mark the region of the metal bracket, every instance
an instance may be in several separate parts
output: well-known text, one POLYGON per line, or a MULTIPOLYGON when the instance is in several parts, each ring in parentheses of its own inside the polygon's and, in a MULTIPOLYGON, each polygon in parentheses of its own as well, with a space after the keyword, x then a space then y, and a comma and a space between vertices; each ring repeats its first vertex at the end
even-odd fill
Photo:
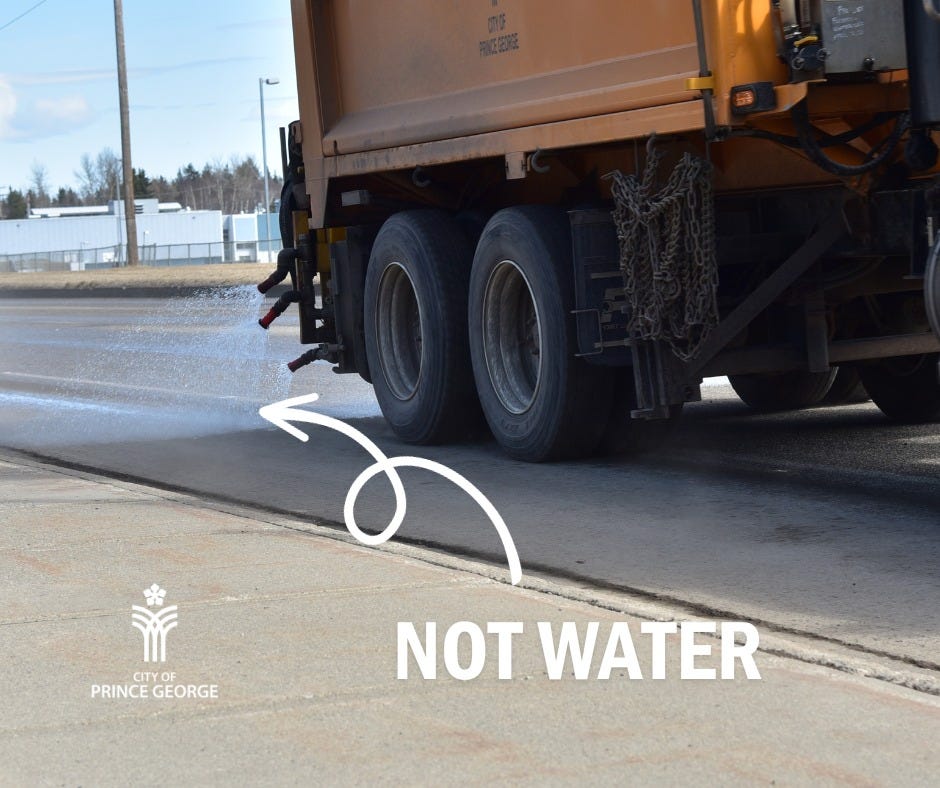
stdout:
POLYGON ((413 170, 411 177, 412 183, 419 188, 426 188, 431 185, 431 179, 427 176, 425 170, 419 166, 413 170))
POLYGON ((708 90, 713 92, 716 88, 716 81, 714 76, 701 76, 697 77, 686 78, 685 85, 686 90, 692 90, 703 91, 708 90))
POLYGON ((505 172, 507 180, 513 180, 524 179, 527 174, 527 166, 528 156, 523 152, 514 152, 505 154, 505 172))
POLYGON ((600 310, 595 308, 574 309, 570 312, 578 321, 578 316, 584 314, 588 315, 593 314, 596 320, 597 330, 597 341, 593 343, 595 350, 592 352, 581 352, 574 354, 580 358, 602 355, 604 346, 603 341, 603 330, 600 310))
POLYGON ((804 305, 806 338, 807 363, 809 372, 826 372, 830 369, 829 352, 829 331, 824 294, 819 290, 807 297, 804 305))
POLYGON ((528 159, 528 168, 537 173, 542 174, 548 173, 550 170, 550 165, 541 163, 541 158, 545 153, 541 148, 537 148, 535 152, 530 155, 528 159))
POLYGON ((684 366, 674 355, 665 343, 657 342, 638 341, 631 344, 637 408, 631 412, 632 418, 649 420, 669 418, 672 412, 672 406, 700 398, 697 388, 689 385, 684 366))
POLYGON ((844 237, 848 228, 842 205, 821 224, 814 234, 775 271, 742 303, 722 322, 701 347, 689 366, 688 372, 690 377, 701 371, 708 363, 715 356, 769 306, 800 276, 804 273, 839 240, 844 237))

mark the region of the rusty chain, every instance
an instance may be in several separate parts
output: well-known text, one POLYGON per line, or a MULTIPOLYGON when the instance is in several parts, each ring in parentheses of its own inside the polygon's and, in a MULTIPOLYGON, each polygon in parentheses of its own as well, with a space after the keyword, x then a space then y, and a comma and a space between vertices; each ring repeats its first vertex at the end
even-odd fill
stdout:
POLYGON ((663 154, 655 148, 651 138, 643 178, 615 171, 610 175, 615 206, 613 214, 620 244, 620 263, 628 311, 628 331, 632 339, 665 342, 680 360, 689 361, 718 322, 717 292, 718 274, 716 259, 711 163, 685 152, 662 189, 656 191, 656 176, 663 154))

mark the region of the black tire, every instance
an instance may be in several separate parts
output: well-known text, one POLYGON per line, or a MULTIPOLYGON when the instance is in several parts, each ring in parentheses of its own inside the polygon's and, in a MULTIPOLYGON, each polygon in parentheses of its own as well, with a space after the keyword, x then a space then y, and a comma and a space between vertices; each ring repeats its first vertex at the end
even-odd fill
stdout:
POLYGON ((601 445, 601 452, 608 455, 636 456, 656 450, 667 441, 678 426, 683 408, 682 404, 671 406, 669 418, 652 420, 636 419, 631 418, 631 411, 637 408, 636 391, 632 366, 611 370, 614 379, 613 388, 614 392, 611 414, 601 445))
POLYGON ((834 406, 863 403, 870 399, 862 383, 857 369, 853 366, 840 366, 833 383, 822 402, 823 405, 834 406))
POLYGON ((456 214, 455 219, 457 223, 461 228, 472 249, 476 248, 483 230, 485 227, 490 215, 479 210, 464 210, 456 214))
POLYGON ((883 413, 892 420, 904 423, 923 423, 940 419, 940 373, 938 369, 939 353, 916 356, 891 358, 859 366, 860 377, 870 397, 883 413))
POLYGON ((385 419, 399 438, 408 443, 433 444, 460 439, 472 434, 481 421, 472 375, 467 333, 467 292, 472 252, 458 224, 447 214, 434 210, 417 210, 398 213, 385 222, 375 239, 366 276, 364 318, 366 350, 375 393, 385 419))
POLYGON ((598 448, 610 412, 613 382, 608 370, 589 365, 576 357, 570 229, 564 211, 544 206, 526 206, 501 210, 488 221, 477 248, 470 283, 469 322, 473 369, 482 408, 494 437, 511 457, 533 462, 587 456, 598 448))
POLYGON ((836 377, 837 370, 833 369, 826 372, 818 373, 799 371, 771 374, 754 374, 729 376, 730 383, 737 395, 752 409, 763 412, 794 410, 821 404, 836 377))

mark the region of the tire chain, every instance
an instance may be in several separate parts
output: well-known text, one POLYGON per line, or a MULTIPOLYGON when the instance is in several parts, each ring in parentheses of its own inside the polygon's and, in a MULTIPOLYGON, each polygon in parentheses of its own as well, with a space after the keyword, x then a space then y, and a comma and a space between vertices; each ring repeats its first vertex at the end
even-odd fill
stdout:
POLYGON ((685 152, 662 189, 656 192, 656 176, 663 154, 650 144, 642 179, 616 171, 610 175, 615 206, 613 217, 620 245, 620 264, 628 310, 628 331, 631 339, 665 342, 677 358, 685 362, 690 360, 718 323, 717 289, 718 285, 712 187, 712 164, 685 152))

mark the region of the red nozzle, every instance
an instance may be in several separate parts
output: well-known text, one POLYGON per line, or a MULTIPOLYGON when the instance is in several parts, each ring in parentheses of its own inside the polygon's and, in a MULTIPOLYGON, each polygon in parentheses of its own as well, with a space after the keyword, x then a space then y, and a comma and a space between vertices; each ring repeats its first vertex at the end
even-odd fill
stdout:
POLYGON ((320 354, 319 349, 313 349, 306 352, 296 359, 287 364, 289 370, 293 373, 299 369, 311 363, 321 357, 320 354))
POLYGON ((268 328, 281 313, 277 309, 276 307, 272 307, 266 314, 266 315, 258 320, 259 324, 263 329, 267 330, 268 328))

